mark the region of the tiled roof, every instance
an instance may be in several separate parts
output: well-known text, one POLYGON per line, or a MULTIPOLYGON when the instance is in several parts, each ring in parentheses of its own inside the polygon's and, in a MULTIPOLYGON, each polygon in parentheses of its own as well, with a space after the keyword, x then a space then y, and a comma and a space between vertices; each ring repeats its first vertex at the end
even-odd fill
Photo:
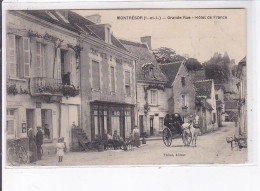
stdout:
POLYGON ((222 88, 225 92, 225 86, 221 84, 216 84, 214 85, 215 89, 216 90, 218 90, 222 88))
POLYGON ((133 54, 138 57, 137 63, 136 66, 136 72, 137 80, 142 81, 158 82, 162 82, 166 83, 167 82, 167 78, 165 76, 162 72, 152 52, 150 52, 148 48, 145 44, 134 42, 133 42, 126 40, 121 40, 120 38, 120 41, 124 46, 127 50, 133 54), (150 75, 146 75, 146 71, 144 70, 144 66, 148 64, 152 64, 154 69, 154 77, 156 78, 152 78, 150 75))
POLYGON ((160 64, 160 67, 162 71, 165 75, 167 77, 168 81, 167 85, 170 86, 171 86, 175 79, 180 67, 182 63, 183 62, 176 62, 172 63, 160 64))
MULTIPOLYGON (((79 34, 83 32, 84 33, 90 35, 94 37, 102 40, 105 41, 105 38, 104 25, 97 25, 91 21, 72 11, 65 10, 47 10, 49 11, 41 10, 27 10, 25 11, 21 11, 23 12, 34 16, 49 22, 58 26, 63 27, 71 31, 75 32, 79 34), (67 18, 68 22, 65 21, 61 16, 65 14, 65 11, 67 12, 68 16, 67 18)), ((121 49, 126 50, 124 46, 120 43, 118 39, 111 35, 111 39, 112 45, 116 46, 116 47, 121 49)))
POLYGON ((213 109, 212 105, 205 100, 205 99, 198 97, 196 97, 195 100, 196 100, 196 104, 198 104, 202 107, 207 109, 208 110, 213 110, 213 109))
POLYGON ((238 109, 238 105, 237 101, 225 101, 225 109, 238 109))
POLYGON ((194 83, 196 88, 196 96, 206 96, 207 98, 211 98, 212 84, 212 80, 202 80, 204 81, 199 81, 194 83))
POLYGON ((206 79, 205 73, 205 69, 200 69, 202 70, 190 71, 189 72, 189 73, 193 82, 204 80, 206 79))

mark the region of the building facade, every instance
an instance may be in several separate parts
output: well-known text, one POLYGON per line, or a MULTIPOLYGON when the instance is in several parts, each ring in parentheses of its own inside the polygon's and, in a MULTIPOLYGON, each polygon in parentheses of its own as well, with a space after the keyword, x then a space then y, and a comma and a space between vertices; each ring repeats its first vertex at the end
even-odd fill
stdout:
POLYGON ((239 134, 241 135, 246 134, 247 136, 247 78, 246 61, 246 57, 239 62, 237 70, 236 77, 240 79, 240 81, 237 85, 239 93, 239 105, 238 109, 239 115, 239 134))
POLYGON ((141 134, 145 133, 148 135, 159 135, 162 131, 164 127, 163 122, 164 118, 168 111, 168 100, 165 87, 167 82, 167 78, 164 75, 160 69, 158 64, 151 50, 151 39, 150 35, 145 37, 141 37, 141 41, 143 43, 127 41, 128 40, 120 40, 123 45, 132 53, 138 57, 136 64, 137 98, 137 114, 136 118, 139 129, 141 134))
POLYGON ((167 84, 167 89, 166 91, 168 99, 168 107, 169 113, 179 113, 183 118, 184 122, 188 122, 188 118, 192 115, 194 116, 195 112, 196 112, 195 107, 195 88, 191 79, 190 75, 187 70, 183 62, 175 62, 177 63, 173 63, 161 64, 160 67, 163 72, 167 78, 168 79, 167 84))
POLYGON ((201 128, 202 133, 215 130, 218 128, 217 115, 216 99, 215 92, 214 80, 210 79, 211 80, 204 80, 195 82, 196 92, 196 110, 200 117, 201 122, 202 126, 202 130, 201 128))
POLYGON ((64 13, 59 11, 9 11, 7 14, 7 49, 6 54, 7 73, 6 77, 7 85, 7 127, 6 131, 8 139, 27 137, 27 132, 31 127, 36 134, 36 126, 43 127, 44 137, 44 147, 54 149, 57 138, 64 137, 69 146, 70 140, 70 128, 72 123, 79 124, 80 120, 80 104, 81 102, 79 94, 79 61, 74 50, 70 47, 76 46, 78 42, 77 40, 78 34, 76 30, 65 26, 66 19, 64 13))
POLYGON ((216 104, 217 114, 217 118, 218 126, 222 126, 222 122, 224 121, 223 118, 225 112, 224 95, 225 91, 225 87, 223 85, 219 84, 215 84, 215 94, 216 104))
POLYGON ((80 56, 81 60, 81 93, 82 103, 81 107, 82 113, 81 117, 82 119, 81 124, 82 128, 86 131, 87 135, 91 140, 95 139, 97 135, 102 136, 108 133, 108 134, 112 135, 116 129, 122 138, 125 138, 129 136, 135 124, 136 85, 135 78, 135 57, 112 35, 109 24, 91 24, 86 19, 82 21, 82 29, 88 34, 90 30, 92 35, 84 36, 84 39, 81 44, 82 48, 80 56))

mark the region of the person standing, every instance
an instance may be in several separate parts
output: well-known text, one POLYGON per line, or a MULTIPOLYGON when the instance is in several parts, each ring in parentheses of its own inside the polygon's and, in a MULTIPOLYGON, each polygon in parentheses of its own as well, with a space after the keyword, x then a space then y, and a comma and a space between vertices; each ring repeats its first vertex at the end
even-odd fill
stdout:
POLYGON ((38 160, 41 160, 42 152, 43 137, 43 133, 41 129, 42 128, 38 126, 37 129, 36 139, 37 151, 37 156, 38 160))
POLYGON ((139 147, 140 145, 140 134, 139 130, 137 126, 135 126, 134 130, 133 128, 134 142, 134 146, 139 147))
POLYGON ((64 149, 65 147, 64 143, 63 143, 61 138, 59 138, 58 141, 57 145, 56 143, 57 152, 58 160, 59 158, 58 162, 62 162, 64 153, 64 149))
POLYGON ((37 148, 35 138, 33 131, 33 130, 31 127, 28 131, 29 143, 29 151, 30 155, 29 160, 30 158, 30 163, 35 163, 37 160, 37 148))

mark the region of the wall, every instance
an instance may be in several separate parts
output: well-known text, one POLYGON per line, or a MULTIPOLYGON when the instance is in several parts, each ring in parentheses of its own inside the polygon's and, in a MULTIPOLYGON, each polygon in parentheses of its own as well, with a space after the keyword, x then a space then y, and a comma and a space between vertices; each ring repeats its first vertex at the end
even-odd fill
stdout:
POLYGON ((174 83, 173 81, 173 85, 174 105, 174 110, 173 108, 174 113, 178 113, 183 117, 187 118, 188 116, 196 114, 195 113, 195 90, 193 84, 187 71, 183 64, 182 64, 179 69, 178 75, 177 73, 174 83), (187 100, 187 104, 188 108, 186 113, 182 108, 182 102, 181 95, 186 95, 187 100), (185 77, 185 83, 186 83, 185 87, 182 87, 181 77, 185 77))
MULTIPOLYGON (((80 77, 78 72, 75 53, 72 49, 67 48, 67 44, 75 46, 77 43, 77 38, 69 32, 61 31, 61 30, 47 24, 43 24, 40 22, 33 19, 28 19, 23 16, 14 15, 16 12, 8 12, 7 17, 7 79, 7 83, 12 84, 16 84, 16 87, 20 93, 20 89, 28 91, 25 94, 7 95, 7 108, 16 108, 18 112, 17 138, 23 137, 27 137, 27 133, 21 133, 21 127, 22 123, 26 123, 26 109, 34 109, 34 116, 35 120, 34 127, 36 134, 36 126, 42 126, 41 117, 41 109, 52 109, 53 143, 48 143, 47 145, 52 145, 55 149, 55 143, 59 137, 60 117, 64 110, 60 111, 58 102, 52 103, 48 103, 39 96, 35 97, 31 97, 29 93, 29 78, 9 78, 9 41, 8 34, 13 34, 24 37, 28 37, 28 30, 43 36, 47 33, 63 40, 61 47, 62 49, 67 50, 68 55, 70 55, 70 59, 68 62, 71 74, 71 83, 78 87, 80 77), (41 102, 41 108, 36 108, 36 102, 41 102)), ((53 72, 54 74, 54 78, 61 79, 58 70, 60 70, 60 62, 54 59, 55 56, 55 51, 53 42, 49 42, 41 38, 31 37, 30 42, 30 53, 31 57, 30 70, 30 77, 44 77, 53 78, 53 72), (46 47, 46 54, 44 55, 45 63, 47 63, 45 70, 45 75, 42 75, 37 64, 36 51, 36 41, 44 43, 46 47), (54 60, 55 60, 55 68, 54 65, 54 60)), ((71 98, 61 101, 65 104, 73 104, 80 105, 80 99, 77 95, 78 102, 71 98)), ((68 126, 62 125, 62 131, 68 131, 68 134, 65 134, 65 140, 68 138, 69 131, 68 126)), ((56 151, 52 148, 52 152, 56 151)), ((45 143, 43 147, 46 147, 45 143)))
POLYGON ((135 93, 135 69, 134 60, 129 59, 126 57, 121 56, 113 52, 104 49, 96 45, 89 44, 89 43, 85 41, 80 45, 84 48, 81 52, 80 60, 81 64, 81 97, 82 101, 81 110, 81 116, 82 120, 81 125, 86 132, 90 139, 91 130, 90 113, 90 102, 97 100, 99 101, 112 102, 122 103, 135 104, 136 100, 135 93), (100 63, 100 90, 94 90, 92 87, 92 62, 93 60, 100 63), (129 97, 126 95, 125 90, 124 80, 125 76, 125 70, 128 70, 132 73, 130 74, 131 80, 131 86, 130 88, 131 92, 131 96, 129 97), (115 92, 111 92, 110 75, 110 66, 115 66, 115 92), (120 63, 116 62, 115 58, 124 60, 120 63), (98 51, 97 55, 93 54, 93 50, 98 51), (110 56, 112 56, 112 60, 110 60, 110 56))

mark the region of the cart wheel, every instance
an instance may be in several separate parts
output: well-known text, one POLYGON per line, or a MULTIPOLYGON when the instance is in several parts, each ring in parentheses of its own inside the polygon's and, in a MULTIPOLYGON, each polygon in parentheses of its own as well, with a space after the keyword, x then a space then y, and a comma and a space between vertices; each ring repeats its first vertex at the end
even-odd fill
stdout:
POLYGON ((189 132, 184 131, 182 135, 182 139, 185 146, 186 146, 190 145, 192 137, 191 138, 191 133, 187 133, 189 132))
POLYGON ((165 128, 163 131, 163 140, 164 144, 168 147, 170 147, 172 142, 172 134, 169 128, 165 128))

